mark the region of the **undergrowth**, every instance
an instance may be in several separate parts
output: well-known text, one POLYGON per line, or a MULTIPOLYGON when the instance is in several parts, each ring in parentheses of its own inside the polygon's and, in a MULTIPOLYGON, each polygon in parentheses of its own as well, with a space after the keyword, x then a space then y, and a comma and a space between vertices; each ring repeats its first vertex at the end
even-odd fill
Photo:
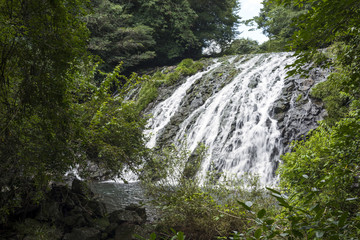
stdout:
POLYGON ((164 70, 155 72, 152 76, 148 76, 146 81, 143 84, 139 92, 137 100, 137 107, 139 111, 143 110, 144 108, 158 96, 158 88, 161 86, 169 86, 174 84, 182 77, 190 76, 203 69, 204 65, 200 62, 194 61, 191 59, 185 59, 179 63, 179 65, 175 68, 168 68, 164 70))
POLYGON ((274 202, 259 184, 258 178, 254 176, 245 175, 240 178, 232 177, 226 177, 222 174, 215 171, 209 171, 203 181, 195 174, 189 174, 188 169, 194 168, 198 169, 206 156, 206 148, 201 145, 196 149, 196 153, 191 153, 184 147, 177 147, 173 145, 161 151, 161 154, 154 156, 153 159, 144 170, 142 177, 142 183, 147 194, 151 200, 150 204, 156 209, 156 213, 161 220, 157 224, 157 232, 153 235, 153 239, 177 239, 169 229, 174 229, 176 233, 185 233, 187 239, 205 240, 214 239, 225 239, 232 236, 233 231, 245 231, 253 225, 252 213, 245 208, 238 202, 253 199, 254 203, 254 211, 260 210, 260 208, 266 207, 269 214, 276 213, 276 207, 274 202), (223 180, 218 182, 219 177, 223 180))

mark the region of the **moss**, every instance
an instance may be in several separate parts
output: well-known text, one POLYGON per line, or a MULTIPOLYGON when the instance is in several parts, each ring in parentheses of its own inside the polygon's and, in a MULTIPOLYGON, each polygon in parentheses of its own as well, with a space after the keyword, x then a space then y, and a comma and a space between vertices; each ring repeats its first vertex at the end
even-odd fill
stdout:
POLYGON ((296 99, 296 102, 298 102, 302 99, 303 95, 301 94, 300 93, 296 99))
POLYGON ((164 84, 169 86, 174 84, 183 76, 189 76, 194 74, 200 70, 205 66, 200 62, 195 62, 191 59, 185 59, 180 62, 176 68, 172 71, 168 69, 163 72, 159 71, 155 72, 143 85, 140 90, 137 101, 137 106, 139 111, 143 110, 148 104, 157 98, 158 94, 158 90, 157 90, 160 86, 164 84))
POLYGON ((141 111, 151 102, 158 96, 158 90, 156 85, 156 81, 155 81, 151 79, 144 83, 144 84, 140 90, 137 102, 137 107, 139 111, 141 111))
POLYGON ((61 232, 54 226, 52 226, 46 223, 42 223, 37 221, 34 219, 28 219, 21 223, 18 223, 15 227, 18 233, 21 238, 32 240, 52 240, 61 239, 61 232))
POLYGON ((160 71, 156 71, 158 72, 155 72, 151 78, 154 79, 164 79, 166 74, 164 74, 160 71))
POLYGON ((197 72, 203 68, 203 64, 200 62, 195 62, 191 59, 184 59, 177 67, 175 70, 175 71, 180 73, 182 75, 187 76, 195 74, 197 72))
POLYGON ((171 85, 175 83, 180 77, 180 73, 176 71, 171 73, 170 73, 166 75, 166 84, 171 85))

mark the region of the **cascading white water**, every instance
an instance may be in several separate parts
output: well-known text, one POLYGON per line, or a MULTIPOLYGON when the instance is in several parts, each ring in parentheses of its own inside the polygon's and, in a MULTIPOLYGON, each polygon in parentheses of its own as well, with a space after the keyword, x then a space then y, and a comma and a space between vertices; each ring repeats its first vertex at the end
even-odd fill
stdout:
POLYGON ((179 107, 182 99, 186 94, 186 92, 196 80, 200 79, 205 73, 206 73, 221 65, 215 59, 215 63, 207 68, 206 71, 200 72, 194 75, 189 77, 186 82, 179 87, 169 98, 164 101, 160 103, 153 109, 152 113, 152 117, 149 121, 147 125, 149 129, 145 131, 145 134, 150 135, 150 139, 146 146, 150 148, 154 147, 156 144, 156 140, 159 131, 165 127, 170 121, 171 117, 175 114, 179 107))
MULTIPOLYGON (((243 58, 235 63, 233 58, 226 62, 231 63, 239 70, 239 74, 229 83, 206 100, 205 103, 189 114, 179 127, 174 142, 186 142, 190 151, 195 150, 199 143, 204 143, 208 148, 208 156, 202 164, 200 174, 204 175, 212 165, 216 170, 231 174, 240 175, 246 173, 258 174, 263 184, 272 182, 274 178, 274 170, 281 148, 279 139, 280 133, 277 129, 277 122, 268 115, 274 101, 280 96, 286 74, 285 66, 295 60, 287 53, 280 54, 254 55, 245 62, 243 58)), ((150 129, 147 134, 152 133, 148 147, 154 147, 159 132, 169 123, 171 118, 179 109, 188 89, 200 78, 223 66, 219 63, 215 63, 205 71, 188 78, 186 82, 177 89, 172 96, 159 104, 152 111, 153 116, 148 125, 150 129)))

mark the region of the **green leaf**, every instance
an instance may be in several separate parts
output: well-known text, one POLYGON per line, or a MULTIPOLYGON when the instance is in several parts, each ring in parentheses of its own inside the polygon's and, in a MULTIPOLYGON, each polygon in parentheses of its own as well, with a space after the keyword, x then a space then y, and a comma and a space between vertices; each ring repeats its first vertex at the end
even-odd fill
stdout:
POLYGON ((340 228, 344 227, 346 221, 348 217, 348 212, 344 212, 339 219, 338 225, 340 228))
POLYGON ((267 190, 272 191, 270 192, 280 195, 282 194, 278 191, 277 191, 274 189, 266 187, 267 190))
POLYGON ((254 236, 256 239, 260 239, 262 233, 262 229, 260 228, 256 230, 254 234, 254 236))
POLYGON ((245 209, 250 211, 252 209, 245 203, 241 202, 237 200, 237 202, 245 208, 245 209))
POLYGON ((303 234, 299 231, 294 229, 295 230, 290 231, 292 232, 294 236, 298 237, 303 238, 303 234))
POLYGON ((266 219, 265 222, 266 223, 269 225, 272 225, 275 221, 276 220, 270 219, 266 219))
POLYGON ((257 217, 261 219, 262 218, 265 216, 266 212, 266 210, 265 209, 261 209, 257 214, 257 217))

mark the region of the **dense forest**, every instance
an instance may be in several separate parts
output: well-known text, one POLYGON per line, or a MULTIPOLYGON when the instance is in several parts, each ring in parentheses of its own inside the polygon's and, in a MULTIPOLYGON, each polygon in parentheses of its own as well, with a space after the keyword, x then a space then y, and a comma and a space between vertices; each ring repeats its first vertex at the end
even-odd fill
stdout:
MULTIPOLYGON (((251 39, 236 39, 236 30, 241 18, 236 13, 242 6, 235 0, 0 0, 0 224, 2 229, 12 228, 12 221, 32 206, 40 203, 54 182, 61 182, 68 171, 77 168, 84 179, 89 177, 93 168, 100 169, 108 179, 122 176, 124 169, 140 172, 146 188, 164 214, 158 229, 149 239, 154 239, 164 231, 171 229, 175 239, 203 239, 359 239, 360 231, 360 57, 360 4, 358 0, 265 0, 260 15, 252 19, 270 39, 261 45, 251 39), (297 59, 289 69, 288 76, 307 75, 311 68, 326 68, 332 70, 328 80, 317 85, 311 92, 312 97, 324 101, 328 116, 316 130, 309 133, 305 140, 293 143, 291 152, 282 156, 283 163, 279 166, 280 186, 266 189, 257 186, 256 179, 250 178, 251 187, 244 187, 238 182, 213 184, 217 173, 209 173, 208 185, 201 185, 193 173, 190 178, 180 174, 177 188, 166 188, 162 170, 165 166, 176 168, 174 164, 188 155, 187 151, 170 148, 155 152, 145 147, 146 140, 143 134, 147 119, 141 112, 157 93, 157 86, 174 84, 180 77, 193 74, 202 68, 201 63, 193 61, 204 57, 292 50, 297 59), (157 67, 178 64, 174 72, 167 75, 151 70, 157 67), (204 55, 203 50, 215 43, 221 51, 204 55), (128 101, 126 95, 135 88, 139 93, 136 99, 128 101)), ((201 162, 206 146, 201 146, 194 165, 201 162)), ((188 173, 195 166, 184 166, 188 173)), ((36 239, 55 239, 50 236, 36 239)))

